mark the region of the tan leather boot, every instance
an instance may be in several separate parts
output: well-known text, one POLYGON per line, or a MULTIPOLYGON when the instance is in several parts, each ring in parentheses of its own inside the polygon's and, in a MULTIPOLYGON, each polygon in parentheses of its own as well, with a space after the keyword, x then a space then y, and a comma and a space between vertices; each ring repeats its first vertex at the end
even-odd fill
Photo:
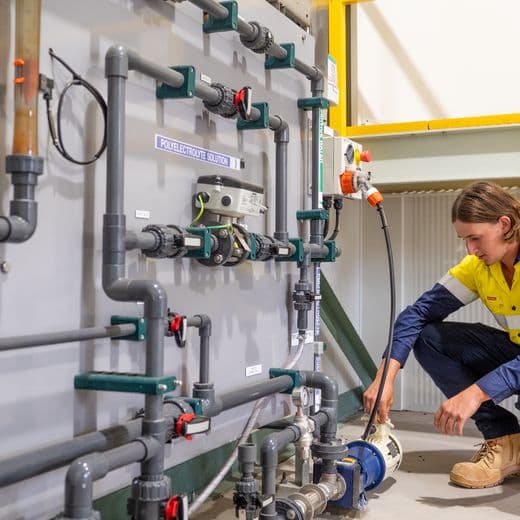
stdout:
POLYGON ((495 486, 501 484, 505 478, 514 474, 520 471, 520 433, 518 433, 487 440, 483 442, 479 451, 475 454, 470 462, 464 462, 455 464, 452 469, 450 475, 451 482, 459 486, 467 488, 483 488, 495 486))

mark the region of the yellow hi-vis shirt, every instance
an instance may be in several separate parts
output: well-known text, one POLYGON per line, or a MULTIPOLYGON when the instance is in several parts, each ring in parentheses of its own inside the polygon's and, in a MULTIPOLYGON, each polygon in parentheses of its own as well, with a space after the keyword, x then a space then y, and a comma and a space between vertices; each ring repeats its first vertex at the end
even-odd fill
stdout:
POLYGON ((468 255, 457 265, 451 268, 448 272, 439 282, 465 305, 479 298, 490 311, 500 326, 508 332, 511 341, 520 345, 520 261, 514 264, 515 271, 511 289, 508 285, 503 274, 500 261, 488 266, 474 255, 468 255))

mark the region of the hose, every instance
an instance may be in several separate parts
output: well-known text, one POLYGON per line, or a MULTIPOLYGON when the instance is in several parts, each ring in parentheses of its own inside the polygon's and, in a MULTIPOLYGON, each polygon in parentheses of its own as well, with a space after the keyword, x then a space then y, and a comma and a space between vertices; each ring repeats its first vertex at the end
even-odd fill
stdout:
POLYGON ((362 440, 366 440, 371 431, 379 406, 382 394, 385 384, 388 370, 392 352, 395 314, 395 302, 396 298, 395 293, 395 277, 393 256, 389 228, 384 210, 382 204, 377 204, 376 208, 379 213, 385 238, 387 252, 389 271, 390 287, 391 303, 389 332, 387 346, 384 352, 386 356, 381 379, 373 408, 364 432, 362 436, 362 440))
MULTIPOLYGON (((268 398, 265 397, 257 401, 239 439, 236 443, 234 449, 221 469, 210 482, 207 486, 189 507, 188 514, 190 516, 195 513, 213 492, 229 471, 237 458, 239 445, 245 443, 255 426, 261 411, 268 398)), ((298 336, 298 347, 294 355, 287 360, 284 369, 292 369, 298 362, 302 355, 305 343, 305 336, 298 336)))

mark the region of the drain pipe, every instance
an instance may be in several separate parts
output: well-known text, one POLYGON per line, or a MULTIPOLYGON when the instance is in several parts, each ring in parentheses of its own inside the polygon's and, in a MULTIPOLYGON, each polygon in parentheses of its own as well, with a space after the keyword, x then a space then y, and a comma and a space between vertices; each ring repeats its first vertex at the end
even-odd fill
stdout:
MULTIPOLYGON (((164 289, 158 282, 149 280, 133 280, 126 278, 125 258, 126 250, 125 240, 126 234, 126 223, 124 211, 124 153, 125 131, 125 88, 129 70, 134 69, 146 74, 150 73, 146 65, 140 62, 139 57, 120 46, 114 46, 107 51, 105 67, 108 84, 107 143, 107 177, 106 210, 104 217, 103 240, 103 288, 109 297, 118 301, 144 301, 144 315, 147 321, 146 356, 146 375, 150 377, 159 377, 163 376, 164 354, 164 320, 167 310, 167 296, 164 289)), ((141 476, 135 479, 132 486, 133 514, 136 520, 159 517, 161 503, 170 496, 170 479, 164 475, 164 457, 165 423, 163 413, 162 395, 146 395, 142 433, 146 436, 154 437, 161 447, 141 463, 141 476)))
POLYGON ((199 362, 199 381, 193 383, 192 396, 203 400, 209 402, 213 403, 215 399, 215 392, 213 383, 210 382, 210 341, 212 326, 210 317, 204 314, 200 314, 187 319, 188 326, 199 328, 200 345, 199 362))
POLYGON ((262 443, 260 451, 260 457, 262 468, 262 494, 264 500, 273 498, 268 505, 263 508, 260 515, 261 520, 277 518, 275 497, 276 491, 276 468, 278 464, 278 453, 290 444, 298 440, 302 433, 297 425, 291 425, 281 431, 276 432, 267 436, 262 443))
POLYGON ((95 327, 73 330, 14 337, 0 338, 0 351, 4 351, 25 348, 74 342, 111 337, 118 337, 130 335, 136 333, 136 325, 132 324, 121 324, 102 327, 95 327))
POLYGON ((37 204, 35 200, 35 188, 38 178, 43 172, 43 158, 38 156, 38 110, 40 27, 41 0, 17 0, 16 6, 15 88, 14 97, 15 110, 13 144, 13 154, 6 156, 6 172, 11 174, 11 181, 14 191, 10 206, 9 216, 0 216, 0 242, 24 242, 33 235, 37 224, 37 204))
MULTIPOLYGON (((153 458, 162 451, 163 446, 161 442, 154 437, 143 436, 128 444, 103 453, 94 453, 74 461, 67 472, 65 484, 65 497, 64 520, 99 520, 99 513, 93 510, 92 506, 93 496, 93 482, 105 476, 112 470, 123 467, 134 462, 143 462, 153 458)), ((156 516, 150 516, 146 518, 160 518, 156 516)))

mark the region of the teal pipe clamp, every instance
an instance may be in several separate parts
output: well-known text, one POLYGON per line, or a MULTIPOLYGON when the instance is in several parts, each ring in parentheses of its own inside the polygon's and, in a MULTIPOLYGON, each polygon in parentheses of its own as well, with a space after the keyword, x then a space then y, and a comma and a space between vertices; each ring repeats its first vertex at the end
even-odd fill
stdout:
POLYGON ((333 241, 324 241, 323 245, 327 247, 328 249, 328 253, 325 257, 321 258, 316 257, 312 257, 311 261, 314 262, 335 262, 337 258, 338 249, 335 242, 333 241))
POLYGON ((211 255, 212 243, 211 234, 211 230, 205 227, 188 227, 186 229, 188 233, 202 237, 203 246, 199 249, 190 250, 183 256, 189 258, 209 259, 211 255))
POLYGON ((250 121, 242 119, 237 120, 236 126, 238 130, 244 130, 267 129, 269 126, 269 105, 265 101, 260 103, 253 103, 252 106, 259 110, 260 114, 259 118, 253 121, 250 121))
POLYGON ((220 2, 220 5, 227 9, 228 13, 227 17, 223 19, 218 19, 210 14, 206 14, 207 17, 203 24, 203 32, 208 34, 211 33, 231 31, 236 31, 238 27, 238 1, 226 1, 224 2, 220 2))
POLYGON ((297 238, 289 238, 289 242, 295 246, 295 252, 290 256, 277 256, 274 261, 281 262, 302 262, 304 258, 304 243, 303 239, 297 238))
POLYGON ((176 377, 172 376, 154 377, 150 377, 139 374, 96 371, 76 375, 74 379, 74 385, 75 389, 106 391, 123 392, 153 395, 158 395, 175 390, 177 383, 176 377))
POLYGON ((311 210, 301 210, 297 211, 296 216, 297 220, 321 220, 325 221, 329 219, 329 214, 327 210, 323 209, 313 209, 311 210))
POLYGON ((111 325, 131 324, 135 325, 135 331, 133 334, 122 336, 115 336, 111 339, 122 339, 132 341, 143 341, 146 337, 147 328, 146 327, 146 320, 141 317, 123 316, 115 315, 111 317, 111 325))
POLYGON ((312 97, 308 98, 299 98, 297 102, 297 107, 306 111, 311 110, 314 108, 319 108, 324 110, 329 108, 329 100, 323 97, 312 97))
POLYGON ((176 88, 162 82, 156 89, 156 97, 160 99, 176 98, 178 99, 194 97, 195 93, 196 74, 194 66, 172 66, 171 69, 181 73, 184 77, 184 82, 181 86, 176 88))
POLYGON ((291 394, 295 387, 299 387, 302 386, 300 372, 296 370, 292 370, 277 368, 270 368, 269 373, 270 379, 286 375, 289 375, 293 381, 293 385, 288 389, 279 393, 291 394))
POLYGON ((185 397, 181 399, 186 402, 186 403, 190 405, 196 415, 201 416, 205 415, 204 414, 203 405, 203 401, 201 400, 202 399, 185 397))
POLYGON ((287 54, 285 58, 281 59, 275 57, 270 55, 266 55, 264 67, 266 70, 277 69, 290 68, 294 68, 295 64, 295 43, 284 43, 279 46, 285 49, 287 54))

